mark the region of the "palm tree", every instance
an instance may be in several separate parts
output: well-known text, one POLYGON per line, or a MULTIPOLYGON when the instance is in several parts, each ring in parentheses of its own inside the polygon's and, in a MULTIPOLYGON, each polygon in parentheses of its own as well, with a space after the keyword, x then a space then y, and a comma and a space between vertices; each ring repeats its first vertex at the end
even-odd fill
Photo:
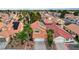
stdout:
POLYGON ((29 13, 30 19, 30 24, 36 21, 41 19, 41 16, 39 12, 33 11, 29 13))
POLYGON ((27 31, 30 38, 28 39, 32 39, 32 34, 33 32, 31 26, 30 28, 30 23, 29 25, 28 23, 24 25, 24 29, 23 29, 26 33, 27 31))
POLYGON ((36 14, 36 19, 39 20, 41 19, 41 16, 39 12, 36 12, 35 16, 36 14))
POLYGON ((16 39, 20 40, 21 44, 23 45, 25 41, 29 41, 29 39, 32 39, 32 27, 31 29, 30 24, 26 23, 28 24, 24 24, 24 26, 23 30, 18 33, 16 33, 16 39))
POLYGON ((23 15, 19 15, 19 21, 21 21, 25 18, 21 16, 23 15))
POLYGON ((50 30, 47 30, 47 36, 48 34, 47 42, 48 40, 48 45, 51 46, 53 42, 53 33, 54 33, 52 29, 48 29, 50 30))
POLYGON ((28 32, 27 34, 25 31, 22 31, 16 34, 16 38, 19 39, 22 45, 23 45, 25 40, 26 42, 29 38, 28 32))

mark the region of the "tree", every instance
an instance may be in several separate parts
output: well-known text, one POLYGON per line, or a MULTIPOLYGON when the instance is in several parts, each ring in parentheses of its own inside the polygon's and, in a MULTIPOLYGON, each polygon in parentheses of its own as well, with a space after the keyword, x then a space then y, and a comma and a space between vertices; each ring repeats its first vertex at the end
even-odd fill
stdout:
POLYGON ((53 42, 53 33, 54 33, 52 29, 48 29, 50 30, 47 30, 47 36, 48 34, 47 42, 48 40, 48 45, 51 46, 53 42))
POLYGON ((40 20, 41 18, 41 16, 39 12, 36 12, 37 20, 40 20))
POLYGON ((16 34, 16 38, 20 40, 22 45, 25 43, 23 42, 29 39, 29 37, 28 33, 25 32, 25 31, 22 31, 16 34))
POLYGON ((21 16, 23 15, 19 15, 19 21, 21 21, 25 18, 21 16))
POLYGON ((29 41, 29 39, 32 39, 32 27, 31 29, 30 24, 26 23, 28 24, 24 24, 23 30, 20 32, 16 34, 16 38, 20 40, 22 45, 24 44, 24 41, 29 41))
POLYGON ((68 10, 62 10, 58 12, 61 12, 61 14, 60 18, 64 18, 65 14, 68 14, 69 13, 68 10))
POLYGON ((79 10, 75 10, 74 13, 75 16, 78 16, 79 12, 79 10))
POLYGON ((76 35, 75 39, 79 44, 79 36, 77 35, 76 35))
POLYGON ((48 10, 51 12, 56 12, 56 10, 48 10))
POLYGON ((23 30, 28 33, 29 37, 29 39, 32 39, 32 34, 33 32, 31 26, 30 28, 30 23, 29 25, 28 23, 24 25, 24 29, 23 30))
POLYGON ((30 19, 30 24, 36 21, 41 19, 41 16, 39 12, 33 11, 29 13, 30 19))

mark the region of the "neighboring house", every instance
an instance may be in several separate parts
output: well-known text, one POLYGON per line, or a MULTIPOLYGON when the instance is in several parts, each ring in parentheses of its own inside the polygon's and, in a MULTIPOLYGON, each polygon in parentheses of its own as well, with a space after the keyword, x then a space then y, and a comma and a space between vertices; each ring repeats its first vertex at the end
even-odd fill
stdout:
POLYGON ((10 41, 10 36, 13 36, 15 33, 17 33, 23 29, 23 24, 21 23, 19 25, 17 30, 14 30, 12 26, 13 26, 12 22, 7 25, 7 28, 6 28, 4 26, 0 24, 1 27, 0 29, 3 29, 0 31, 0 49, 4 49, 9 42, 10 41), (6 30, 5 30, 6 29, 6 30))
POLYGON ((53 39, 55 43, 57 51, 58 50, 67 50, 66 46, 65 45, 65 41, 66 39, 60 36, 58 37, 57 37, 53 39))
POLYGON ((51 14, 55 17, 58 17, 62 15, 60 14, 62 13, 54 12, 51 14))
POLYGON ((9 15, 4 13, 1 15, 2 19, 6 20, 9 19, 9 15))
POLYGON ((52 19, 50 18, 48 19, 44 19, 44 23, 47 24, 52 24, 52 19))
POLYGON ((65 23, 65 25, 72 24, 76 24, 77 20, 75 19, 64 19, 65 23))
POLYGON ((53 23, 51 22, 57 22, 57 18, 54 17, 50 15, 50 16, 47 17, 43 20, 46 26, 47 25, 49 24, 49 25, 53 23))
POLYGON ((68 23, 73 24, 78 24, 79 16, 75 16, 72 14, 66 14, 65 17, 64 22, 65 20, 65 24, 70 24, 68 23))
POLYGON ((13 26, 12 22, 10 22, 7 26, 7 28, 4 28, 3 24, 2 27, 3 27, 1 33, 0 31, 0 36, 4 36, 2 37, 7 38, 14 35, 16 33, 17 33, 23 29, 23 25, 24 24, 20 23, 17 30, 14 30, 12 26, 13 26), (5 29, 7 30, 4 30, 5 29))
POLYGON ((63 28, 65 21, 61 19, 57 19, 57 24, 60 25, 61 28, 63 28))
POLYGON ((33 37, 32 35, 33 39, 38 38, 42 38, 46 39, 47 37, 46 29, 45 25, 41 22, 39 21, 37 21, 31 24, 31 28, 33 29, 33 37))
POLYGON ((65 22, 58 18, 54 18, 52 19, 48 20, 50 19, 44 19, 45 24, 47 29, 52 29, 54 32, 54 37, 58 37, 61 36, 65 38, 66 40, 70 42, 74 40, 73 39, 72 35, 63 29, 64 28, 59 27, 59 25, 56 25, 58 19, 59 23, 65 24, 63 23, 65 22), (56 21, 55 22, 55 20, 56 20, 56 21))
POLYGON ((79 16, 75 16, 75 19, 79 20, 79 16))
POLYGON ((65 19, 74 19, 75 18, 74 14, 65 14, 65 19))
POLYGON ((65 38, 66 40, 66 41, 70 42, 73 41, 73 38, 71 34, 66 31, 62 28, 57 25, 55 25, 57 24, 53 22, 51 25, 46 25, 47 29, 49 28, 53 30, 54 30, 54 37, 59 37, 60 36, 65 38))
POLYGON ((67 26, 66 25, 66 30, 72 34, 73 35, 77 35, 75 34, 79 35, 79 26, 75 24, 71 24, 67 26))
MULTIPOLYGON (((1 22, 0 22, 0 49, 4 49, 9 42, 10 40, 10 36, 13 36, 15 33, 18 33, 19 31, 23 30, 23 24, 20 21, 19 24, 15 22, 13 22, 13 20, 11 20, 12 19, 12 16, 11 19, 10 19, 8 14, 3 13, 1 16, 1 22), (14 27, 16 28, 16 30, 14 30, 14 27), (7 21, 11 20, 10 22, 7 21), (17 25, 19 25, 17 26, 17 25), (17 27, 17 28, 16 27, 17 27)), ((17 17, 15 17, 16 20, 18 20, 18 18, 17 17)))

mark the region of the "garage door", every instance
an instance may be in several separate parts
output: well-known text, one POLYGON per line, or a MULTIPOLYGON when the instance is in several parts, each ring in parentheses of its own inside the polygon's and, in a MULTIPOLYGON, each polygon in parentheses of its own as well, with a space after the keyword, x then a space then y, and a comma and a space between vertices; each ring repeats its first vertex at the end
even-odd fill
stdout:
POLYGON ((45 41, 45 39, 41 38, 35 38, 34 41, 45 41))

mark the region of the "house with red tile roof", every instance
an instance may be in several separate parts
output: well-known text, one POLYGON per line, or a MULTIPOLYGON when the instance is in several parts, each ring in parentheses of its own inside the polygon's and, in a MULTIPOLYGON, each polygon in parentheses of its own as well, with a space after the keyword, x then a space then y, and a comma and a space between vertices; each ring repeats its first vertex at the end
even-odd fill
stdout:
POLYGON ((38 38, 42 38, 46 39, 47 37, 46 29, 45 25, 41 22, 39 21, 37 21, 31 24, 31 28, 33 29, 33 37, 32 35, 33 39, 38 38))
POLYGON ((73 38, 71 34, 66 31, 62 28, 57 25, 55 25, 57 24, 53 22, 52 25, 46 25, 46 27, 51 29, 54 30, 54 37, 59 37, 59 36, 63 37, 68 40, 71 41, 72 41, 73 38))
POLYGON ((44 23, 47 24, 52 24, 51 18, 49 19, 44 19, 44 23))
POLYGON ((52 12, 52 13, 54 17, 58 17, 62 14, 57 12, 56 12, 52 12))
POLYGON ((1 22, 0 24, 1 28, 0 29, 2 28, 2 32, 1 30, 0 35, 1 36, 5 38, 7 38, 14 35, 16 33, 17 33, 23 29, 23 24, 20 22, 17 30, 14 30, 13 27, 13 22, 11 22, 8 24, 7 25, 6 29, 3 24, 2 26, 1 22))
POLYGON ((4 13, 1 15, 2 19, 6 20, 9 19, 9 15, 4 13))
POLYGON ((67 26, 66 25, 66 29, 70 32, 74 32, 72 33, 79 35, 79 26, 75 24, 71 24, 67 26))
POLYGON ((75 17, 75 15, 73 14, 65 14, 65 18, 72 19, 76 18, 75 17))
POLYGON ((52 16, 48 16, 47 18, 46 16, 44 20, 43 20, 46 25, 51 24, 53 23, 51 22, 57 22, 57 18, 56 18, 52 16))
POLYGON ((47 29, 51 29, 54 30, 54 37, 59 37, 59 36, 64 37, 65 39, 72 41, 73 38, 72 35, 58 25, 57 25, 57 21, 58 23, 62 23, 63 25, 64 21, 62 21, 61 19, 58 18, 55 18, 55 17, 51 18, 52 16, 50 17, 50 16, 47 19, 44 19, 44 21, 47 29), (50 20, 49 18, 51 18, 50 20), (60 21, 61 20, 61 21, 60 21))

